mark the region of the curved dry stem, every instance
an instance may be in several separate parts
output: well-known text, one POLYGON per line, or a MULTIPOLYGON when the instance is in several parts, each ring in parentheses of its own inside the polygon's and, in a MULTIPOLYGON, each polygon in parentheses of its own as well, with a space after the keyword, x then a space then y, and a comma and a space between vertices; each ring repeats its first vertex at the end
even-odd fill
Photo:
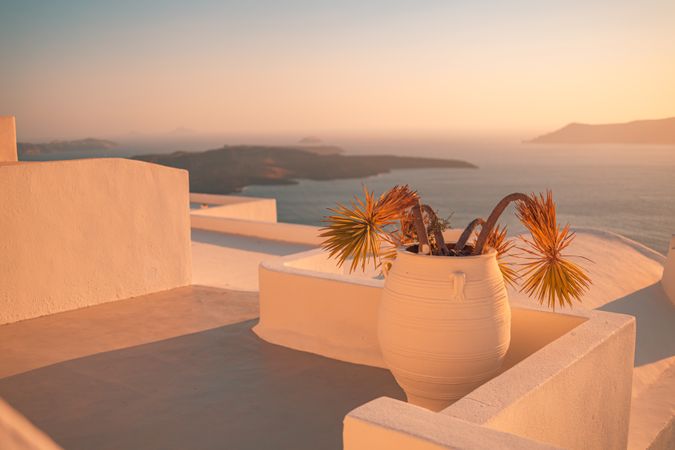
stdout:
POLYGON ((418 200, 417 205, 413 207, 411 211, 413 216, 413 221, 418 239, 418 245, 419 243, 418 252, 421 253, 425 253, 425 249, 429 249, 430 253, 430 248, 428 236, 422 213, 422 206, 418 200))
POLYGON ((479 235, 472 253, 474 255, 478 255, 482 254, 486 243, 489 237, 496 225, 499 218, 506 208, 511 202, 518 201, 525 203, 529 203, 533 201, 531 199, 528 195, 521 193, 513 193, 506 196, 495 206, 487 220, 481 229, 481 233, 479 235))
POLYGON ((478 226, 484 226, 485 222, 482 218, 477 218, 470 222, 464 230, 459 239, 455 245, 454 251, 456 255, 461 254, 474 231, 478 226))

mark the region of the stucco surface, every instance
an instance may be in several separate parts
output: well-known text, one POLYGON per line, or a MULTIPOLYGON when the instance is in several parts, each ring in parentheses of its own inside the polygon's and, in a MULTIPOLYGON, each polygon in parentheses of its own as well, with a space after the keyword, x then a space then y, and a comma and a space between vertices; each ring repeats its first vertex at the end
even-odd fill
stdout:
POLYGON ((238 235, 287 242, 305 244, 315 246, 319 246, 323 240, 319 237, 319 228, 307 225, 284 223, 275 223, 220 217, 192 214, 191 219, 192 228, 228 234, 238 235))
POLYGON ((265 343, 250 331, 257 313, 257 294, 194 286, 0 326, 0 357, 3 373, 0 377, 0 395, 65 449, 181 449, 342 449, 342 419, 351 409, 380 396, 399 398, 403 395, 388 371, 345 363, 265 343))
POLYGON ((15 127, 15 118, 12 116, 0 116, 0 162, 12 162, 17 161, 16 130, 15 127))
POLYGON ((262 261, 275 261, 287 255, 304 251, 313 247, 309 245, 246 236, 226 234, 203 230, 192 229, 192 279, 195 284, 204 285, 243 291, 259 291, 258 267, 262 261))
POLYGON ((344 420, 344 450, 420 450, 465 449, 481 450, 506 449, 539 450, 559 448, 549 444, 545 444, 511 434, 490 429, 444 415, 435 413, 425 409, 388 398, 379 398, 350 412, 344 420))
POLYGON ((189 284, 191 279, 190 228, 187 172, 142 162, 120 159, 90 159, 83 160, 25 163, 0 165, 0 202, 3 208, 0 223, 0 323, 6 323, 168 289, 189 284))
MULTIPOLYGON (((385 367, 380 350, 377 335, 377 318, 382 287, 382 281, 364 279, 346 282, 344 277, 334 275, 320 276, 300 269, 284 267, 284 261, 293 261, 293 256, 277 262, 265 262, 260 268, 260 300, 261 310, 260 323, 253 329, 261 338, 273 343, 349 362, 380 367, 385 367)), ((311 257, 314 251, 302 254, 311 257)))
POLYGON ((210 194, 190 193, 190 201, 193 203, 205 204, 209 207, 191 210, 192 215, 228 218, 275 223, 277 220, 276 200, 271 198, 261 198, 238 196, 230 196, 210 194))
POLYGON ((635 323, 632 317, 621 315, 593 312, 590 319, 512 368, 507 372, 480 387, 442 412, 458 418, 566 448, 583 449, 626 448, 630 413, 633 349, 635 334, 635 323))

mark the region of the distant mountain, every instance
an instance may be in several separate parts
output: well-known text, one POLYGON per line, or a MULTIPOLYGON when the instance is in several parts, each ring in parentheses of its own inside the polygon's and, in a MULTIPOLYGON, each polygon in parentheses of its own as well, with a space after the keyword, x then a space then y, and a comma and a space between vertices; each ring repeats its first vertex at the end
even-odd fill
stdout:
POLYGON ((18 142, 17 147, 19 155, 38 155, 60 153, 104 150, 108 150, 117 147, 117 143, 109 140, 90 138, 85 139, 66 141, 57 140, 46 143, 30 143, 18 142))
POLYGON ((298 143, 304 145, 319 145, 323 144, 323 141, 319 138, 315 136, 308 136, 299 140, 298 143))
POLYGON ((629 144, 648 144, 675 145, 675 117, 663 119, 651 120, 640 120, 626 123, 593 125, 577 123, 572 123, 556 131, 538 137, 529 141, 531 143, 597 144, 604 143, 629 144))
POLYGON ((294 184, 299 179, 326 180, 364 177, 388 172, 394 169, 429 168, 477 168, 472 164, 461 160, 390 156, 386 155, 345 155, 334 153, 318 153, 310 149, 291 147, 247 146, 226 146, 222 148, 201 152, 177 152, 170 154, 152 154, 136 156, 136 159, 188 170, 190 174, 190 190, 194 192, 225 194, 236 192, 249 185, 271 185, 294 184))

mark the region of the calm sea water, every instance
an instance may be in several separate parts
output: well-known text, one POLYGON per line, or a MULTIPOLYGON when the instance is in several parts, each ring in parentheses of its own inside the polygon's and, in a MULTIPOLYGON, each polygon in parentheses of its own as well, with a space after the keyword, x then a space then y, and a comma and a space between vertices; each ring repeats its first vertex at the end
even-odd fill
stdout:
MULTIPOLYGON (((360 193, 362 184, 379 194, 395 184, 408 184, 420 192, 424 201, 445 216, 452 214, 452 226, 462 227, 475 217, 487 217, 494 204, 503 196, 513 191, 534 192, 552 189, 557 202, 560 221, 574 226, 600 228, 619 233, 644 244, 662 253, 666 253, 669 240, 675 229, 675 147, 598 146, 586 147, 573 146, 491 145, 458 148, 428 147, 422 152, 403 147, 383 146, 382 153, 416 154, 426 156, 461 158, 478 164, 480 169, 441 169, 401 170, 362 179, 323 181, 302 180, 295 186, 249 186, 242 195, 277 198, 279 220, 294 223, 321 225, 327 207, 350 200, 353 195, 360 193)), ((504 222, 515 232, 522 231, 511 211, 504 214, 504 222)), ((355 147, 353 153, 376 153, 373 145, 355 147)))
MULTIPOLYGON (((666 253, 670 237, 675 231, 675 146, 625 146, 609 145, 573 146, 521 144, 517 142, 453 142, 445 139, 417 138, 406 139, 325 137, 328 143, 341 146, 350 154, 390 154, 462 159, 478 165, 480 169, 445 169, 401 170, 367 178, 327 181, 301 180, 298 185, 278 186, 249 186, 242 195, 277 198, 279 221, 304 224, 321 225, 328 208, 338 202, 348 201, 365 186, 379 194, 395 184, 408 184, 420 192, 424 201, 445 216, 452 214, 452 226, 462 227, 476 217, 486 217, 496 202, 503 196, 514 191, 535 192, 553 189, 560 220, 579 227, 595 227, 619 233, 644 244, 662 253, 666 253)), ((125 151, 130 155, 150 151, 199 150, 218 147, 226 137, 217 137, 211 142, 196 142, 161 143, 154 147, 125 151)), ((108 155, 99 153, 44 155, 31 159, 66 159, 96 156, 121 156, 124 152, 116 151, 108 155)), ((510 210, 502 219, 514 233, 522 231, 510 210)), ((260 142, 263 138, 252 136, 241 142, 260 142)), ((277 137, 268 143, 283 144, 282 138, 277 137)))

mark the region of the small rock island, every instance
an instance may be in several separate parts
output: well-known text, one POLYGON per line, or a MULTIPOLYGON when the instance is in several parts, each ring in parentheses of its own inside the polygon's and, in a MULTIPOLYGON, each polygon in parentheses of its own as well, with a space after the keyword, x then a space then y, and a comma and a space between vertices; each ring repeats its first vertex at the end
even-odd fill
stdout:
POLYGON ((190 192, 196 192, 218 194, 227 194, 240 191, 244 187, 250 185, 277 185, 296 184, 298 179, 325 180, 365 177, 384 173, 397 169, 456 168, 472 169, 478 167, 463 160, 381 155, 344 155, 339 147, 317 145, 296 147, 254 146, 225 146, 221 148, 202 152, 176 152, 169 154, 151 154, 135 156, 135 159, 188 170, 190 174, 190 192))
POLYGON ((118 143, 105 139, 87 138, 76 140, 57 140, 45 143, 36 143, 18 142, 17 147, 19 155, 24 156, 31 156, 72 152, 107 150, 113 149, 117 147, 118 143))

